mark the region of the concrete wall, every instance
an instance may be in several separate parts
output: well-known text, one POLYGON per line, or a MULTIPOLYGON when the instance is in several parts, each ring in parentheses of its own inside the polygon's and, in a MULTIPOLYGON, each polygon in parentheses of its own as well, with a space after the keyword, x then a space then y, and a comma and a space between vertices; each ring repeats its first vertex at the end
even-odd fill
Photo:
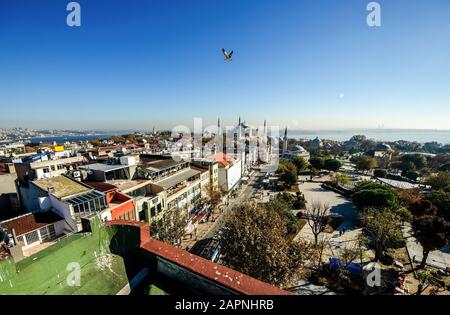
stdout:
POLYGON ((48 196, 48 193, 41 190, 31 183, 30 182, 29 187, 23 186, 19 186, 19 190, 21 201, 23 206, 28 212, 37 211, 41 210, 40 207, 38 200, 39 197, 44 197, 48 196))
POLYGON ((155 240, 150 237, 150 230, 149 225, 141 222, 114 221, 106 223, 108 234, 110 235, 112 252, 124 254, 134 253, 139 254, 139 261, 153 272, 157 272, 184 286, 197 293, 210 295, 215 294, 223 295, 228 294, 261 295, 285 295, 290 293, 226 267, 215 263, 165 243, 155 240))
POLYGON ((65 219, 65 225, 64 227, 66 231, 79 232, 77 231, 81 230, 77 225, 77 224, 73 217, 73 211, 72 206, 58 199, 52 195, 50 195, 51 204, 55 212, 65 219))
POLYGON ((161 274, 169 278, 174 281, 187 287, 191 290, 195 291, 201 294, 216 295, 236 295, 237 293, 225 287, 211 281, 206 278, 192 272, 180 266, 161 257, 156 256, 156 271, 161 274))

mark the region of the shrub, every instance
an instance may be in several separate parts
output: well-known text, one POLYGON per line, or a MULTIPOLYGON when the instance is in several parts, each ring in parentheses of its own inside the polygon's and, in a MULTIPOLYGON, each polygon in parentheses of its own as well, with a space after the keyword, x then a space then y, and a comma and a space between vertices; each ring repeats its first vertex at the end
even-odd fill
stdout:
POLYGON ((374 171, 374 176, 377 177, 382 178, 386 178, 387 174, 387 171, 384 169, 377 169, 375 170, 374 171))

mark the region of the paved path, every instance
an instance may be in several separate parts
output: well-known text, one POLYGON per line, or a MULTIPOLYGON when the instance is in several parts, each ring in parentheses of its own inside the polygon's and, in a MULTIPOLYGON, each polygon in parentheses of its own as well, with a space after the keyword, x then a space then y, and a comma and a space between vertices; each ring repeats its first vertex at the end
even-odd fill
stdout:
MULTIPOLYGON (((444 269, 450 266, 450 244, 442 249, 430 252, 427 261, 427 265, 440 269, 444 269)), ((415 255, 414 261, 417 263, 420 263, 422 259, 423 248, 421 244, 412 236, 412 231, 411 227, 405 226, 402 230, 406 240, 406 245, 412 260, 415 255)))
POLYGON ((350 230, 355 227, 355 222, 358 217, 358 213, 356 208, 355 208, 350 200, 343 196, 333 191, 322 188, 320 183, 308 182, 303 183, 299 184, 299 189, 304 195, 307 202, 307 206, 312 204, 316 201, 321 202, 321 203, 330 207, 329 214, 333 214, 341 216, 343 220, 342 224, 338 227, 338 231, 343 229, 350 230))
MULTIPOLYGON (((326 204, 330 207, 329 214, 333 214, 341 216, 343 221, 339 227, 331 233, 321 233, 319 236, 319 240, 325 240, 329 243, 330 247, 326 252, 324 256, 331 256, 338 257, 342 250, 347 249, 354 248, 356 239, 361 233, 361 228, 358 228, 355 223, 358 217, 357 209, 355 208, 350 200, 343 196, 332 191, 322 188, 320 183, 310 182, 305 182, 300 184, 299 185, 299 189, 304 195, 307 202, 307 207, 316 201, 326 204), (344 231, 346 232, 340 236, 340 231, 344 231)), ((308 224, 305 224, 301 231, 297 234, 296 239, 300 239, 314 241, 314 237, 311 228, 308 224)), ((371 253, 367 251, 367 257, 372 257, 371 253)))

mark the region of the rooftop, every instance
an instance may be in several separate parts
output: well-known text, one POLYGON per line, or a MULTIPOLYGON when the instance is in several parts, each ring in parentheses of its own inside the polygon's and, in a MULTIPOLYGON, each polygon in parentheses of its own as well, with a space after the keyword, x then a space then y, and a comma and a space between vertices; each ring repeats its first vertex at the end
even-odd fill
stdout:
POLYGON ((117 188, 116 186, 109 183, 103 182, 83 182, 87 185, 99 191, 103 192, 107 192, 117 190, 117 188))
POLYGON ((52 188, 53 189, 52 194, 59 199, 77 194, 86 192, 92 190, 84 185, 80 184, 80 183, 65 176, 57 176, 51 178, 38 180, 31 182, 36 186, 45 191, 47 191, 52 188))
POLYGON ((116 170, 121 169, 128 168, 128 166, 127 165, 115 164, 93 163, 95 164, 91 164, 80 166, 80 168, 81 168, 89 170, 93 170, 107 172, 116 170))
POLYGON ((118 190, 124 193, 125 193, 131 190, 145 186, 151 183, 151 181, 149 180, 109 180, 108 183, 118 188, 118 190))
POLYGON ((31 213, 24 215, 8 220, 1 222, 1 226, 5 228, 11 232, 13 228, 17 236, 19 236, 59 221, 64 219, 54 212, 50 210, 48 211, 31 213))
POLYGON ((78 234, 72 235, 21 261, 16 263, 9 259, 0 262, 0 273, 7 281, 0 281, 0 290, 1 294, 58 295, 68 295, 72 294, 81 295, 114 295, 122 289, 137 271, 127 269, 123 257, 105 251, 101 244, 109 241, 107 235, 98 233, 86 234, 88 235, 78 234), (73 262, 78 262, 81 268, 81 277, 80 286, 69 286, 65 280, 71 271, 66 268, 73 262))
POLYGON ((166 190, 182 182, 187 180, 192 177, 200 174, 200 171, 199 171, 192 169, 188 169, 182 171, 175 174, 156 183, 157 185, 161 186, 166 190))
POLYGON ((156 171, 160 171, 176 166, 181 165, 187 163, 183 161, 176 161, 172 159, 164 159, 162 160, 158 160, 146 162, 145 161, 144 165, 147 169, 156 171))
POLYGON ((217 153, 213 155, 208 156, 208 158, 214 160, 220 164, 225 167, 231 162, 236 161, 236 160, 232 155, 228 155, 222 152, 221 153, 217 153))

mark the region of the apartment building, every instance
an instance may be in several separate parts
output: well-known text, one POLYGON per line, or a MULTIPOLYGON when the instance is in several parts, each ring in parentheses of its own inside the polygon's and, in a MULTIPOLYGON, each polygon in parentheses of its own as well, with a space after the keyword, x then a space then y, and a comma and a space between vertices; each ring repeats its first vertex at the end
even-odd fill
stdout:
POLYGON ((70 170, 76 170, 83 162, 85 159, 81 156, 58 158, 52 155, 49 155, 45 153, 40 153, 29 157, 23 158, 19 161, 14 161, 15 171, 16 171, 18 180, 21 185, 27 185, 28 181, 44 179, 64 174, 70 170))
POLYGON ((223 153, 219 153, 208 157, 214 160, 218 163, 218 182, 219 186, 222 190, 226 192, 230 192, 237 188, 240 182, 241 178, 243 174, 243 163, 240 158, 230 157, 223 153))
POLYGON ((111 210, 108 206, 106 194, 91 187, 66 176, 57 176, 55 177, 42 179, 29 182, 28 186, 20 186, 20 196, 22 203, 26 208, 30 212, 52 210, 64 219, 65 224, 64 229, 66 233, 82 231, 81 219, 87 217, 94 215, 98 215, 103 221, 112 220, 111 210))

